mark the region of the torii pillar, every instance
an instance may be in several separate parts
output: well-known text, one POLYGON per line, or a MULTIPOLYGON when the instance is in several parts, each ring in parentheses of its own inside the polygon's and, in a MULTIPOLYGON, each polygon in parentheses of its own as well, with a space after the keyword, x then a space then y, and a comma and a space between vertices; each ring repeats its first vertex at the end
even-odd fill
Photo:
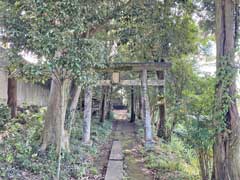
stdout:
POLYGON ((147 76, 147 70, 145 69, 142 70, 141 79, 141 86, 142 104, 143 117, 144 123, 145 141, 145 148, 150 149, 153 147, 153 142, 152 129, 151 124, 150 107, 148 93, 147 76))

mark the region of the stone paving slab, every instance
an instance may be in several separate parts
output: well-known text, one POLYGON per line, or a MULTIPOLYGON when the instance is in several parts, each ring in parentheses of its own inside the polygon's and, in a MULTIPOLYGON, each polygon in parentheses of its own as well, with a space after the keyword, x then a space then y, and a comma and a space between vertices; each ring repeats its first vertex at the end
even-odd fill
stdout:
POLYGON ((113 143, 110 156, 109 160, 123 160, 122 147, 120 141, 113 141, 113 143))
POLYGON ((123 161, 109 160, 106 174, 105 179, 106 180, 122 180, 123 178, 123 161))

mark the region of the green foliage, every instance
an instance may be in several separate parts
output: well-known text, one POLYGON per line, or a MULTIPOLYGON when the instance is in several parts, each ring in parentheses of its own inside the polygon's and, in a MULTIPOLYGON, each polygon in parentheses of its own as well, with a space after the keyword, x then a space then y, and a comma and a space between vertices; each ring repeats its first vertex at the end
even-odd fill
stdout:
POLYGON ((215 30, 215 1, 209 0, 201 0, 200 2, 196 1, 196 5, 195 6, 196 12, 200 20, 199 19, 199 24, 201 28, 202 28, 204 32, 210 34, 214 34, 215 30))
POLYGON ((178 123, 183 123, 187 118, 187 113, 186 98, 184 95, 184 91, 188 89, 191 84, 191 82, 194 77, 194 71, 193 67, 194 63, 190 58, 185 57, 185 58, 178 59, 180 58, 173 58, 172 61, 172 66, 166 76, 166 88, 165 94, 167 109, 167 114, 169 114, 167 121, 167 127, 169 136, 171 136, 171 134, 175 127, 178 123))
POLYGON ((156 157, 155 154, 151 154, 148 156, 147 163, 147 167, 153 169, 160 169, 168 171, 176 171, 180 170, 180 162, 174 161, 170 161, 163 159, 161 159, 161 158, 156 161, 156 157))
POLYGON ((18 177, 17 168, 26 168, 33 172, 38 171, 38 167, 35 166, 37 162, 36 155, 37 150, 39 141, 40 133, 42 129, 43 120, 42 117, 45 110, 40 110, 39 112, 35 113, 28 111, 21 114, 15 119, 13 119, 6 124, 6 131, 8 135, 2 143, 1 141, 0 156, 0 161, 1 167, 0 171, 1 177, 11 178, 11 176, 18 177))
POLYGON ((187 131, 186 142, 194 148, 212 149, 214 131, 215 127, 213 125, 213 120, 212 122, 213 117, 214 97, 215 88, 214 87, 215 83, 215 79, 212 77, 201 77, 195 76, 192 80, 191 85, 188 89, 184 91, 184 95, 185 95, 187 99, 188 117, 186 123, 184 124, 187 131))
POLYGON ((161 179, 179 179, 188 180, 190 179, 195 180, 200 179, 198 172, 198 165, 197 156, 194 150, 184 145, 184 142, 179 138, 177 136, 173 136, 172 140, 169 144, 161 143, 163 142, 158 142, 156 147, 153 152, 149 153, 147 153, 143 151, 144 161, 145 159, 145 164, 148 168, 153 169, 157 172, 157 177, 161 179))
POLYGON ((90 37, 90 30, 103 21, 107 17, 106 10, 114 5, 99 1, 95 1, 91 3, 87 3, 84 1, 70 1, 68 0, 52 2, 42 1, 17 1, 7 1, 6 5, 4 21, 5 37, 7 43, 11 43, 12 46, 10 50, 10 59, 14 61, 22 58, 17 58, 22 51, 31 52, 35 53, 41 61, 35 68, 31 67, 31 70, 27 69, 24 74, 26 75, 29 73, 30 77, 38 77, 42 73, 50 75, 53 73, 58 76, 60 80, 69 78, 79 83, 92 83, 96 76, 96 74, 93 68, 97 67, 99 68, 103 67, 106 59, 105 43, 96 39, 90 37))
POLYGON ((183 1, 185 2, 171 0, 169 1, 133 1, 130 7, 127 8, 127 11, 123 12, 123 17, 117 22, 121 28, 117 31, 117 35, 120 39, 121 44, 117 58, 118 62, 120 60, 130 61, 134 60, 147 61, 159 60, 161 58, 166 58, 168 61, 170 58, 179 57, 196 52, 197 48, 198 28, 193 20, 191 15, 193 12, 193 4, 189 1, 183 1))
POLYGON ((229 124, 228 120, 226 119, 231 103, 235 103, 236 99, 236 93, 234 92, 230 92, 230 87, 234 84, 235 84, 237 73, 237 69, 234 69, 232 66, 233 57, 233 53, 228 53, 230 54, 223 56, 225 57, 219 57, 218 62, 218 66, 216 74, 216 89, 215 102, 214 116, 214 120, 217 126, 216 127, 216 132, 220 132, 227 129, 229 130, 230 125, 229 124))
POLYGON ((10 112, 9 108, 5 105, 4 104, 0 104, 0 130, 4 128, 4 126, 10 119, 10 112))
MULTIPOLYGON (((55 176, 57 165, 57 155, 53 146, 49 147, 46 153, 41 152, 39 151, 41 138, 40 138, 43 128, 43 116, 46 110, 45 108, 38 109, 29 107, 25 108, 24 112, 19 114, 17 118, 12 120, 6 124, 6 130, 10 136, 5 137, 4 141, 0 143, 0 178, 6 179, 17 178, 27 178, 36 179, 36 177, 44 179, 51 179, 55 176)), ((81 179, 90 175, 94 176, 99 174, 97 167, 93 163, 93 161, 97 156, 99 152, 99 148, 106 140, 110 136, 112 121, 107 121, 103 124, 99 124, 99 122, 94 119, 92 125, 92 135, 93 145, 89 147, 81 145, 82 130, 81 121, 78 113, 76 123, 74 126, 71 139, 71 153, 63 152, 62 166, 62 170, 61 174, 63 179, 72 179, 70 178, 81 179)))

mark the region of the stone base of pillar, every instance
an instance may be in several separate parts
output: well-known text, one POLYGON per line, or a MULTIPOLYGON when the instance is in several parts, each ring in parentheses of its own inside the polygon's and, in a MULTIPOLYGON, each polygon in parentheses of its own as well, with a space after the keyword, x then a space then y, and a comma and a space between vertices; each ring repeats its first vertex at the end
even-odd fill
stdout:
POLYGON ((93 141, 91 140, 87 142, 82 142, 83 147, 84 146, 87 146, 88 147, 93 145, 93 141))
POLYGON ((146 141, 144 145, 144 147, 146 151, 150 151, 154 150, 154 142, 152 141, 146 141))

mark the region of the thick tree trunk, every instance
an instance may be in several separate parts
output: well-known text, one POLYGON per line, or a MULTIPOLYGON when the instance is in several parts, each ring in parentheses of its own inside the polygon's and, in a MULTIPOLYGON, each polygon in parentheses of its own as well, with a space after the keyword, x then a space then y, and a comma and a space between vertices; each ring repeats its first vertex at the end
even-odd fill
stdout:
POLYGON ((83 143, 88 144, 90 143, 90 138, 91 126, 92 110, 92 89, 91 87, 87 87, 85 90, 84 105, 84 112, 83 129, 83 143))
POLYGON ((134 93, 134 88, 132 85, 131 90, 131 118, 130 122, 132 123, 135 122, 135 106, 134 103, 135 105, 134 100, 135 102, 134 93))
POLYGON ((69 80, 63 80, 63 81, 60 88, 60 98, 61 102, 60 107, 60 122, 58 121, 56 122, 57 128, 57 134, 56 134, 58 139, 56 148, 57 152, 61 152, 61 149, 68 151, 70 151, 69 143, 70 137, 69 132, 65 131, 64 126, 65 123, 67 106, 69 94, 70 84, 71 84, 69 80))
POLYGON ((234 38, 235 36, 234 31, 235 27, 234 16, 234 9, 235 9, 233 0, 217 0, 216 3, 216 31, 217 53, 217 69, 216 78, 217 76, 216 94, 215 117, 215 124, 220 130, 217 131, 216 140, 214 146, 214 175, 215 180, 239 180, 240 178, 240 124, 236 101, 236 71, 232 68, 234 64, 234 38), (219 114, 220 111, 223 114, 219 114))
POLYGON ((17 80, 14 78, 8 78, 8 99, 7 103, 11 111, 11 116, 12 118, 16 117, 17 113, 17 80))
POLYGON ((50 92, 48 105, 47 110, 45 117, 44 128, 42 136, 42 142, 41 151, 45 151, 48 146, 51 145, 55 145, 58 153, 61 149, 61 145, 63 147, 62 148, 68 151, 69 149, 69 144, 68 139, 69 141, 68 133, 64 131, 64 125, 66 113, 68 92, 69 91, 70 83, 68 80, 66 80, 62 82, 58 81, 56 77, 54 76, 53 75, 52 79, 50 92))
POLYGON ((151 148, 152 146, 153 141, 152 134, 151 120, 150 111, 150 107, 148 94, 147 81, 147 70, 143 70, 142 73, 141 81, 142 91, 142 101, 143 117, 145 129, 145 145, 147 148, 151 148))
MULTIPOLYGON (((159 102, 160 100, 159 109, 159 118, 158 127, 157 136, 166 140, 167 140, 167 134, 165 124, 166 124, 165 120, 166 121, 165 109, 165 105, 164 90, 164 86, 160 86, 159 89, 159 93, 160 97, 159 102)), ((164 80, 164 71, 157 71, 157 76, 159 80, 164 80)))

